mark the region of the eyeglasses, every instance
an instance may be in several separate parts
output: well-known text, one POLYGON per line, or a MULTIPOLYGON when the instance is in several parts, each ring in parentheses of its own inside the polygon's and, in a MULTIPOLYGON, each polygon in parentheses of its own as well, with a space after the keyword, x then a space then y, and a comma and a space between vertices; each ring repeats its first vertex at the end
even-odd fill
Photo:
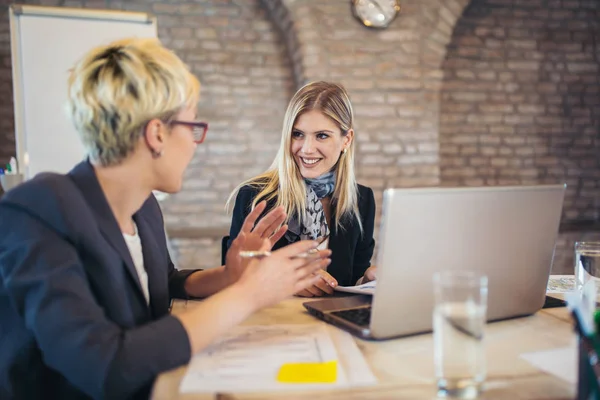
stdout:
POLYGON ((193 139, 196 144, 201 144, 205 139, 208 128, 208 123, 202 122, 183 121, 177 120, 171 120, 168 124, 175 125, 184 125, 192 128, 193 135, 193 139))

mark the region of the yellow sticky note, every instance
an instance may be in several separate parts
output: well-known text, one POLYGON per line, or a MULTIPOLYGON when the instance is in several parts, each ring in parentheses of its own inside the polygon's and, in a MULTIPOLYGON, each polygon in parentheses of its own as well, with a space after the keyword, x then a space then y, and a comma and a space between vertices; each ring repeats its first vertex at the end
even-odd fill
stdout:
POLYGON ((284 383, 335 383, 337 379, 337 360, 320 363, 285 363, 280 369, 277 376, 277 381, 284 383))

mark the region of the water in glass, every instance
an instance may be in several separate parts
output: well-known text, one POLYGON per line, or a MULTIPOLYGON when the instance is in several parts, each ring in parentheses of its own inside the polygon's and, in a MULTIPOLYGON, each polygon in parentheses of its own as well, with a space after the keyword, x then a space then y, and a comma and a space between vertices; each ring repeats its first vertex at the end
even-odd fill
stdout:
POLYGON ((438 396, 443 397, 468 398, 476 398, 479 394, 486 375, 485 360, 485 354, 483 340, 483 333, 486 320, 486 306, 472 302, 445 302, 437 305, 434 310, 435 371, 438 384, 438 396))

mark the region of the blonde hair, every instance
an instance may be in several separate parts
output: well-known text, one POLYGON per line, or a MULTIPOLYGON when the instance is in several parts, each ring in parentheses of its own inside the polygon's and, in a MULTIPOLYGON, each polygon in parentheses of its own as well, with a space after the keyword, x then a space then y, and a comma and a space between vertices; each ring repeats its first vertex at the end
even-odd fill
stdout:
MULTIPOLYGON (((233 190, 227 202, 227 208, 241 187, 248 185, 259 189, 259 194, 253 199, 252 209, 262 200, 277 199, 275 207, 282 205, 288 216, 288 221, 294 215, 298 216, 301 221, 305 219, 306 195, 306 188, 301 174, 291 152, 292 131, 297 118, 306 111, 318 110, 337 124, 344 137, 353 127, 354 116, 350 100, 346 90, 339 84, 319 81, 310 83, 298 90, 291 100, 285 114, 280 145, 278 152, 272 164, 266 172, 243 182, 233 190)), ((335 168, 336 182, 332 198, 332 203, 335 207, 335 226, 344 229, 344 219, 355 215, 362 233, 362 225, 358 205, 358 193, 354 170, 354 139, 346 151, 341 154, 335 168)))
POLYGON ((162 46, 157 39, 131 38, 117 41, 94 49, 87 53, 73 68, 68 79, 68 95, 67 110, 89 156, 94 160, 105 166, 118 164, 132 152, 143 131, 146 123, 155 118, 167 121, 183 109, 195 106, 198 101, 200 84, 181 60, 171 51, 162 46))

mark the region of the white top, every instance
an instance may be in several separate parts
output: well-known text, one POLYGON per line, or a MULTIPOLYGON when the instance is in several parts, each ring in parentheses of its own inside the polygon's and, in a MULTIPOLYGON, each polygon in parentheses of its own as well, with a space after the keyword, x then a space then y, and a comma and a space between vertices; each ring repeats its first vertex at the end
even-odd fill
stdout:
POLYGON ((135 222, 133 224, 135 231, 135 235, 130 235, 123 233, 124 238, 131 255, 134 264, 141 286, 144 296, 148 305, 150 300, 148 284, 148 276, 146 271, 144 267, 144 262, 141 242, 135 222))

